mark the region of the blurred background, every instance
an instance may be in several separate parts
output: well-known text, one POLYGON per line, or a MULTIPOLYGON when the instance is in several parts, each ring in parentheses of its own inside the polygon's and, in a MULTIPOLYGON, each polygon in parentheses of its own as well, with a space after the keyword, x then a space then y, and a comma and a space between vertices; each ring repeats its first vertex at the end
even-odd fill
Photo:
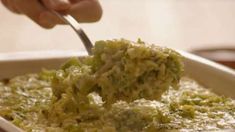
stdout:
MULTIPOLYGON (((88 24, 81 24, 94 43, 97 40, 120 38, 125 38, 131 40, 136 40, 140 38, 144 41, 158 45, 189 51, 208 48, 214 48, 235 49, 235 0, 99 0, 103 8, 103 16, 100 22, 88 24)), ((69 26, 58 26, 51 30, 47 30, 40 27, 24 16, 13 14, 0 5, 0 14, 1 18, 0 25, 0 53, 11 52, 53 50, 63 50, 84 51, 85 49, 76 35, 69 26)), ((234 49, 232 54, 229 55, 231 59, 235 59, 234 49)))

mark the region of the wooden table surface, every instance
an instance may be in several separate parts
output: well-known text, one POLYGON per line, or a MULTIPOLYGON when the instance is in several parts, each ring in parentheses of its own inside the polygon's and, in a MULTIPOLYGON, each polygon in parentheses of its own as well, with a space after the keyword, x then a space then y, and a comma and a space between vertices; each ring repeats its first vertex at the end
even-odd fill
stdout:
MULTIPOLYGON (((104 39, 123 38, 133 40, 137 40, 137 38, 142 38, 142 40, 159 45, 185 50, 210 47, 235 47, 235 0, 100 0, 104 11, 103 17, 99 22, 91 24, 83 24, 84 29, 93 41, 104 39)), ((85 50, 76 34, 67 26, 58 26, 51 30, 42 29, 31 21, 25 16, 13 14, 0 5, 0 53, 25 51, 64 50, 83 51, 85 50)))

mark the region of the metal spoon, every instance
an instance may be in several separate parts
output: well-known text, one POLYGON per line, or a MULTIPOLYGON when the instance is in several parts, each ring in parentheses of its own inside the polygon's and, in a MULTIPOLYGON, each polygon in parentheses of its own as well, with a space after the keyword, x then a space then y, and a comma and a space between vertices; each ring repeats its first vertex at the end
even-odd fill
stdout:
POLYGON ((93 54, 92 53, 93 44, 92 43, 83 30, 78 22, 78 21, 75 20, 71 15, 67 14, 62 14, 58 12, 51 10, 51 12, 57 16, 72 27, 72 28, 77 34, 82 41, 89 55, 93 54))

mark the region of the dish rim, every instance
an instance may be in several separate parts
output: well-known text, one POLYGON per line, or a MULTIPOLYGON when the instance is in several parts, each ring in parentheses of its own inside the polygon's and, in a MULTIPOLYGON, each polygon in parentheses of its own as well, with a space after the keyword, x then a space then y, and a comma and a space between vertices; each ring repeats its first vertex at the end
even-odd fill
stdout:
MULTIPOLYGON (((36 61, 43 61, 54 60, 59 59, 66 60, 72 57, 83 57, 87 55, 87 53, 86 52, 64 51, 54 51, 54 53, 52 53, 45 51, 47 52, 28 52, 8 53, 1 53, 0 56, 0 65, 4 63, 18 63, 23 62, 23 63, 27 62, 36 61), (50 53, 49 55, 47 54, 50 53)), ((202 64, 206 66, 214 68, 216 70, 218 70, 223 73, 229 76, 234 77, 234 82, 235 80, 235 70, 232 69, 217 63, 198 56, 184 51, 178 50, 177 50, 185 59, 202 64)), ((6 131, 23 132, 23 130, 22 130, 10 122, 1 117, 0 118, 0 128, 4 129, 6 131)))

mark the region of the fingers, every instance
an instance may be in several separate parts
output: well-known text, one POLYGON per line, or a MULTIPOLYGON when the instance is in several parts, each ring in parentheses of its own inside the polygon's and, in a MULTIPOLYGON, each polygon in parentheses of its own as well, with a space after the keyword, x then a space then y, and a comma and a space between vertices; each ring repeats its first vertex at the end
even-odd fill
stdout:
POLYGON ((60 11, 68 10, 70 8, 71 4, 69 0, 42 0, 43 4, 49 9, 53 10, 60 11))
POLYGON ((63 20, 60 19, 60 18, 53 14, 49 11, 45 11, 41 13, 39 17, 39 20, 43 23, 50 23, 52 25, 61 24, 65 24, 63 20))
POLYGON ((67 13, 72 15, 74 18, 80 22, 93 22, 97 21, 101 18, 102 14, 102 10, 101 6, 98 1, 99 0, 72 0, 72 3, 74 3, 71 7, 69 11, 67 13), (76 1, 78 2, 75 2, 76 1))
MULTIPOLYGON (((69 14, 71 14, 74 18, 80 22, 93 22, 97 21, 101 18, 102 14, 102 10, 100 5, 98 1, 96 0, 69 0, 71 1, 63 0, 43 0, 44 5, 48 8, 51 9, 52 9, 69 14), (55 4, 56 3, 58 4, 55 4)), ((48 11, 47 12, 43 12, 40 16, 40 19, 43 21, 47 22, 47 21, 54 25, 59 24, 65 24, 61 19, 48 11)))
MULTIPOLYGON (((71 14, 74 18, 80 22, 93 22, 97 21, 101 18, 102 14, 102 10, 100 5, 98 1, 96 0, 43 0, 44 5, 48 8, 54 10, 55 10, 69 14, 71 14)), ((53 15, 46 13, 48 15, 43 15, 45 18, 50 20, 50 22, 52 22, 56 24, 64 24, 64 22, 62 21, 57 17, 53 15)))
MULTIPOLYGON (((54 10, 62 12, 68 10, 69 10, 69 9, 71 5, 70 1, 68 0, 42 0, 42 1, 44 5, 47 9, 54 10)), ((65 24, 63 20, 60 19, 60 18, 53 14, 49 11, 46 11, 40 14, 40 20, 44 22, 48 22, 52 24, 52 25, 61 24, 65 24)))
POLYGON ((38 0, 1 0, 4 5, 5 6, 11 11, 15 13, 21 13, 26 15, 39 25, 45 28, 52 28, 57 24, 61 24, 64 22, 61 20, 53 14, 48 11, 38 0))
POLYGON ((55 24, 50 22, 50 21, 45 20, 42 14, 45 12, 47 12, 47 9, 37 0, 12 0, 18 7, 23 14, 25 14, 35 22, 41 26, 45 28, 51 28, 55 26, 55 24))
POLYGON ((59 18, 49 11, 50 9, 65 13, 71 14, 74 18, 80 22, 92 22, 97 21, 101 18, 102 14, 102 10, 98 0, 40 0, 1 0, 2 2, 7 8, 13 12, 17 13, 21 13, 26 15, 39 25, 45 28, 51 28, 55 26, 57 24, 64 24, 64 22, 59 18))
POLYGON ((15 13, 20 14, 20 12, 16 5, 10 0, 1 0, 2 4, 11 11, 15 13))

